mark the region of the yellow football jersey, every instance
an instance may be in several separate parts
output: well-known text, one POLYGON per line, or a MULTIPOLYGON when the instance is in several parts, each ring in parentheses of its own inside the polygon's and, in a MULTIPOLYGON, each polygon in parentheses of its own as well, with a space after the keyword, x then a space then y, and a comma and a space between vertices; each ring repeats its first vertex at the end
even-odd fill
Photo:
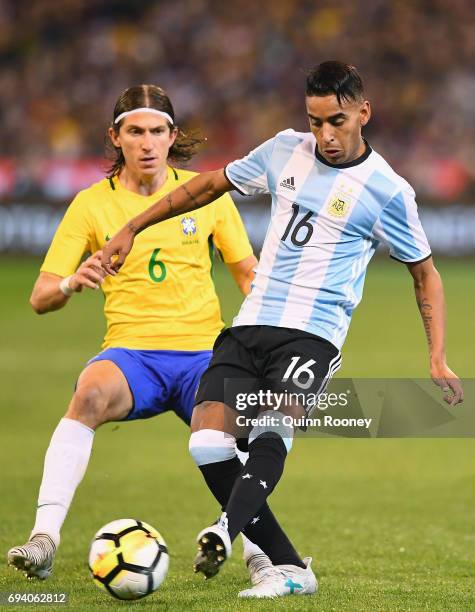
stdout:
MULTIPOLYGON (((211 349, 217 335, 223 327, 219 304, 211 274, 213 244, 219 249, 226 263, 237 263, 253 253, 241 218, 230 196, 226 194, 214 202, 198 210, 170 219, 146 229, 136 236, 133 248, 117 276, 107 277, 102 284, 105 300, 107 327, 103 348, 116 347, 143 350, 185 350, 190 351, 211 349)), ((139 195, 124 188, 117 178, 103 180, 80 192, 68 208, 57 230, 40 271, 65 277, 74 273, 85 253, 98 251, 125 223, 197 173, 168 167, 168 177, 161 189, 151 196, 139 195)))

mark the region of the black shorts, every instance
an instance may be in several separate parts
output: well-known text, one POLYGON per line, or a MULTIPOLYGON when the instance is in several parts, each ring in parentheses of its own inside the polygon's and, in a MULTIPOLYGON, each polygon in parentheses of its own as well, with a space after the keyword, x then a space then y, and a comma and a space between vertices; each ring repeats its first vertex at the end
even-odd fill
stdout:
MULTIPOLYGON (((256 414, 263 406, 260 400, 266 398, 266 393, 286 395, 280 402, 298 393, 300 406, 304 402, 305 413, 310 414, 315 406, 318 395, 324 391, 328 381, 341 364, 341 355, 339 350, 327 340, 301 330, 262 325, 233 327, 223 331, 216 339, 210 364, 202 376, 196 396, 195 405, 205 401, 221 402, 237 410, 252 413, 253 403, 239 400, 245 395, 246 399, 262 392, 256 403, 256 414)), ((279 409, 275 403, 268 408, 279 409)))

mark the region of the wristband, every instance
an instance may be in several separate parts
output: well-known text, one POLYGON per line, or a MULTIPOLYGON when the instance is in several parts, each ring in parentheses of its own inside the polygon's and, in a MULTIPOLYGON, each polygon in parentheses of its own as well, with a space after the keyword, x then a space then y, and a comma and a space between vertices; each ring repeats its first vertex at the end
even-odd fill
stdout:
POLYGON ((65 296, 70 297, 74 294, 74 290, 70 287, 69 282, 72 277, 72 275, 69 276, 62 279, 59 285, 60 290, 65 296))

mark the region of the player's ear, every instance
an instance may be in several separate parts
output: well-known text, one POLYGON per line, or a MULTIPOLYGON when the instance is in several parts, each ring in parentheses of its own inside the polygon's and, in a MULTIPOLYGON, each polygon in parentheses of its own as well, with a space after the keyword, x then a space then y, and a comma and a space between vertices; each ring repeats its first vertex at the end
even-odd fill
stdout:
POLYGON ((171 129, 170 130, 170 136, 169 145, 170 147, 173 146, 178 134, 178 129, 179 128, 175 127, 171 129))
POLYGON ((365 100, 362 105, 360 109, 360 126, 362 127, 366 125, 369 121, 371 116, 371 108, 369 100, 365 100))
POLYGON ((115 147, 119 148, 121 147, 120 140, 118 134, 114 129, 113 127, 109 127, 108 132, 108 134, 112 143, 115 147))

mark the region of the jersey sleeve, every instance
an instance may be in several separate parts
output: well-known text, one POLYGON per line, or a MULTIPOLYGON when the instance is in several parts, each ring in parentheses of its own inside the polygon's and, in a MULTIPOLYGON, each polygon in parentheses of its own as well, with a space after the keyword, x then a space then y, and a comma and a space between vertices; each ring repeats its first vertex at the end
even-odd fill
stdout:
POLYGON ((268 172, 270 160, 276 139, 276 137, 268 140, 249 153, 248 155, 227 165, 225 169, 225 174, 228 179, 240 193, 247 196, 265 193, 269 193, 268 180, 268 172))
POLYGON ((240 215, 232 199, 229 194, 225 194, 215 201, 216 213, 214 230, 213 235, 213 241, 216 247, 221 253, 226 263, 236 263, 252 255, 253 251, 248 238, 247 233, 240 215))
POLYGON ((432 253, 425 233, 419 218, 414 192, 408 184, 404 189, 398 192, 383 209, 374 228, 375 237, 388 245, 391 257, 404 263, 415 263, 428 258, 432 253))
POLYGON ((91 251, 92 235, 92 230, 87 208, 86 201, 78 194, 66 211, 64 216, 57 229, 40 270, 42 272, 48 272, 64 277, 71 275, 75 272, 84 254, 91 251))

